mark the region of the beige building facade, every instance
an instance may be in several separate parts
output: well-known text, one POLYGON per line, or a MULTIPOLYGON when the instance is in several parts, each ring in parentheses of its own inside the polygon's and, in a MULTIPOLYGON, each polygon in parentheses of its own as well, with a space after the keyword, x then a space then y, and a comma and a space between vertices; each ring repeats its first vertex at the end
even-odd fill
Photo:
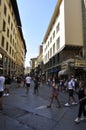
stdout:
POLYGON ((22 27, 18 9, 17 2, 16 0, 0 0, 0 70, 2 70, 4 75, 10 75, 10 77, 17 76, 24 73, 24 64, 26 52, 26 46, 22 31, 22 27))
POLYGON ((86 5, 85 0, 58 0, 53 14, 49 25, 43 40, 43 53, 44 69, 45 72, 47 77, 51 74, 55 74, 59 77, 68 77, 68 75, 74 75, 75 77, 82 78, 86 78, 86 5))
POLYGON ((30 72, 32 76, 36 76, 36 75, 40 77, 43 73, 43 69, 44 71, 43 66, 43 46, 42 43, 39 47, 39 49, 38 56, 35 58, 31 58, 30 63, 30 72))

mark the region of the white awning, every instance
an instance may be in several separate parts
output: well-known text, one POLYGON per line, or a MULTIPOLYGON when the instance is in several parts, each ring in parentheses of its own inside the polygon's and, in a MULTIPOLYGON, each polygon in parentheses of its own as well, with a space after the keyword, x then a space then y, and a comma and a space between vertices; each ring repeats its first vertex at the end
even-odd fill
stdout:
POLYGON ((65 69, 63 70, 62 70, 58 72, 58 76, 65 75, 69 74, 68 73, 68 71, 69 70, 65 69))

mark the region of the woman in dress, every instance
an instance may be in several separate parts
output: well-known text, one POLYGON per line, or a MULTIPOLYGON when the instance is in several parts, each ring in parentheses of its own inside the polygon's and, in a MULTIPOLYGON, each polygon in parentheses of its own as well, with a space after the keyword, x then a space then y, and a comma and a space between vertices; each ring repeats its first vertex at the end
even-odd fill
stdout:
POLYGON ((55 98, 57 102, 58 106, 59 109, 61 106, 58 95, 59 95, 57 84, 55 81, 56 80, 53 80, 52 85, 52 92, 50 100, 50 104, 46 107, 48 108, 51 108, 52 102, 53 104, 53 99, 55 98))

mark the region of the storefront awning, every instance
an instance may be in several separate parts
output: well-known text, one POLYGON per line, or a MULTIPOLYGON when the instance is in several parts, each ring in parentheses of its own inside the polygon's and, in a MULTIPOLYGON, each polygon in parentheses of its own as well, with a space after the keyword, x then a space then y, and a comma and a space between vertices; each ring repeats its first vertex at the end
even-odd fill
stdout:
POLYGON ((65 69, 63 70, 62 70, 58 72, 58 76, 65 75, 69 74, 68 73, 68 71, 69 70, 65 69))
POLYGON ((59 67, 53 68, 50 70, 49 69, 49 73, 59 72, 61 68, 60 66, 57 66, 59 67))

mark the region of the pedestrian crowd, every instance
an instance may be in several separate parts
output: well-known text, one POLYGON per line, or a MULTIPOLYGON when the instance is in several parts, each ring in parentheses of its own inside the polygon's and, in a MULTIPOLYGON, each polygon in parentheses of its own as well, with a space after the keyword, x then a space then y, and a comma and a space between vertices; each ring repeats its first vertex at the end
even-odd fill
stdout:
MULTIPOLYGON (((70 107, 72 105, 77 105, 77 103, 79 107, 78 110, 76 119, 74 120, 76 123, 80 123, 81 120, 86 120, 86 106, 85 108, 86 104, 86 86, 85 81, 81 80, 78 80, 73 77, 75 76, 69 76, 68 79, 64 80, 66 79, 60 79, 60 80, 55 76, 51 77, 49 77, 48 80, 47 84, 49 87, 50 85, 52 89, 51 96, 49 93, 50 99, 50 100, 49 104, 45 107, 50 108, 51 108, 53 103, 53 100, 56 99, 57 105, 58 108, 60 109, 62 107, 61 102, 59 97, 60 91, 63 92, 69 93, 68 94, 68 99, 67 103, 64 104, 65 107, 70 107), (78 104, 76 101, 75 94, 77 94, 79 102, 78 104)), ((25 75, 27 76, 21 76, 17 77, 17 88, 20 88, 22 83, 22 86, 25 88, 26 92, 25 92, 27 96, 29 93, 29 91, 32 84, 31 84, 33 81, 33 94, 37 95, 39 94, 39 90, 41 83, 41 81, 43 86, 45 82, 40 79, 42 78, 37 76, 37 75, 33 77, 30 76, 30 74, 25 75)), ((0 110, 4 109, 3 108, 3 96, 9 96, 10 92, 9 91, 9 85, 11 84, 11 80, 9 76, 5 76, 5 78, 1 72, 0 73, 0 110)), ((44 80, 44 77, 43 78, 44 80)))
POLYGON ((76 102, 75 95, 76 94, 78 95, 79 105, 77 118, 73 121, 75 121, 75 123, 80 123, 81 120, 86 120, 86 84, 84 80, 79 80, 74 78, 74 76, 69 76, 68 79, 65 80, 65 79, 58 80, 56 77, 57 76, 52 76, 54 77, 49 77, 48 80, 47 84, 52 86, 52 93, 50 99, 50 104, 46 106, 49 108, 51 108, 52 103, 54 98, 56 99, 59 109, 61 106, 61 105, 59 97, 59 91, 63 92, 67 92, 68 94, 68 102, 64 104, 64 106, 69 107, 72 105, 77 105, 78 103, 76 102))

